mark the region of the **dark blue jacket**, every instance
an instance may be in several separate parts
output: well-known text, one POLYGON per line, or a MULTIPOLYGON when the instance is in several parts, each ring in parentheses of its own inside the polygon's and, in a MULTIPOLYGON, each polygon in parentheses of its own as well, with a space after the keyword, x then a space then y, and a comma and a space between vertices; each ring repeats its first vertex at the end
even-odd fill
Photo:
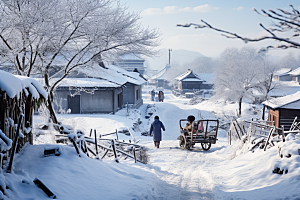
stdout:
POLYGON ((155 121, 151 124, 150 131, 150 135, 153 131, 153 140, 156 141, 161 141, 162 139, 161 133, 161 129, 163 129, 164 132, 165 130, 165 128, 163 124, 159 119, 155 119, 155 121))

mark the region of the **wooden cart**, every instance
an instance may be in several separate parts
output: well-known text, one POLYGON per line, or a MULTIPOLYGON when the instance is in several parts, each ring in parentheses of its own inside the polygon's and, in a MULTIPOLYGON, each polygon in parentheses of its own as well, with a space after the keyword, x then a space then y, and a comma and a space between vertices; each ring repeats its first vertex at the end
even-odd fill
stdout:
POLYGON ((187 119, 181 119, 179 122, 181 134, 177 139, 179 140, 179 145, 181 149, 185 149, 189 150, 194 147, 195 143, 201 143, 203 150, 209 150, 211 146, 211 144, 215 144, 217 139, 217 134, 218 130, 219 122, 218 120, 202 120, 194 121, 192 124, 192 131, 190 132, 187 131, 182 128, 182 122, 187 122, 187 119))

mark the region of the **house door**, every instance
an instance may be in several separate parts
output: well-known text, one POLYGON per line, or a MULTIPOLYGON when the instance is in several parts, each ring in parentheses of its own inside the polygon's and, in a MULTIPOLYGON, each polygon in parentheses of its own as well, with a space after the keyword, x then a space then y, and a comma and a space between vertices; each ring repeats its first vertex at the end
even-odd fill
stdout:
POLYGON ((118 94, 118 108, 121 108, 123 103, 122 93, 118 94))
POLYGON ((80 95, 76 95, 72 97, 73 96, 68 95, 68 109, 71 109, 71 113, 74 114, 80 114, 80 95))

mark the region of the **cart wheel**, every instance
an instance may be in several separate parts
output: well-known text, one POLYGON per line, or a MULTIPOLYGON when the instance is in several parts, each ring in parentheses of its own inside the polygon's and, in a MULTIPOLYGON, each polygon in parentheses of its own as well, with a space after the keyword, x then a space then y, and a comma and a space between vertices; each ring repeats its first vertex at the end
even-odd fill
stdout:
POLYGON ((180 148, 184 150, 186 146, 186 138, 184 136, 180 136, 179 144, 180 148))
POLYGON ((207 143, 201 143, 201 145, 204 151, 205 150, 206 151, 210 149, 211 145, 211 143, 209 142, 207 143))

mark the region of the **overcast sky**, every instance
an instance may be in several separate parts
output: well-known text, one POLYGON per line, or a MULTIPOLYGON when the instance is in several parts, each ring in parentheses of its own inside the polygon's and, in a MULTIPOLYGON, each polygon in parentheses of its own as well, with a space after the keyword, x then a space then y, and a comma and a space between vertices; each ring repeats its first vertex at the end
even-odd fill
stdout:
MULTIPOLYGON (((300 0, 292 0, 288 1, 284 0, 216 0, 121 0, 121 4, 126 4, 131 11, 140 13, 142 20, 142 24, 151 28, 158 28, 162 35, 162 41, 161 48, 182 49, 200 52, 203 55, 215 57, 219 55, 222 51, 228 47, 241 47, 245 45, 241 40, 233 39, 228 39, 222 36, 221 33, 208 29, 200 29, 176 27, 176 24, 182 24, 191 22, 199 23, 201 18, 212 25, 219 28, 234 32, 243 36, 255 37, 268 34, 257 24, 260 22, 267 26, 271 23, 270 19, 259 15, 252 10, 252 8, 261 9, 272 9, 281 8, 290 9, 288 4, 292 4, 296 8, 300 9, 300 0)), ((262 42, 246 44, 259 48, 268 45, 272 41, 266 41, 262 42)), ((272 50, 270 54, 278 56, 282 56, 290 52, 286 50, 272 50)), ((289 50, 298 53, 300 50, 289 50)))

